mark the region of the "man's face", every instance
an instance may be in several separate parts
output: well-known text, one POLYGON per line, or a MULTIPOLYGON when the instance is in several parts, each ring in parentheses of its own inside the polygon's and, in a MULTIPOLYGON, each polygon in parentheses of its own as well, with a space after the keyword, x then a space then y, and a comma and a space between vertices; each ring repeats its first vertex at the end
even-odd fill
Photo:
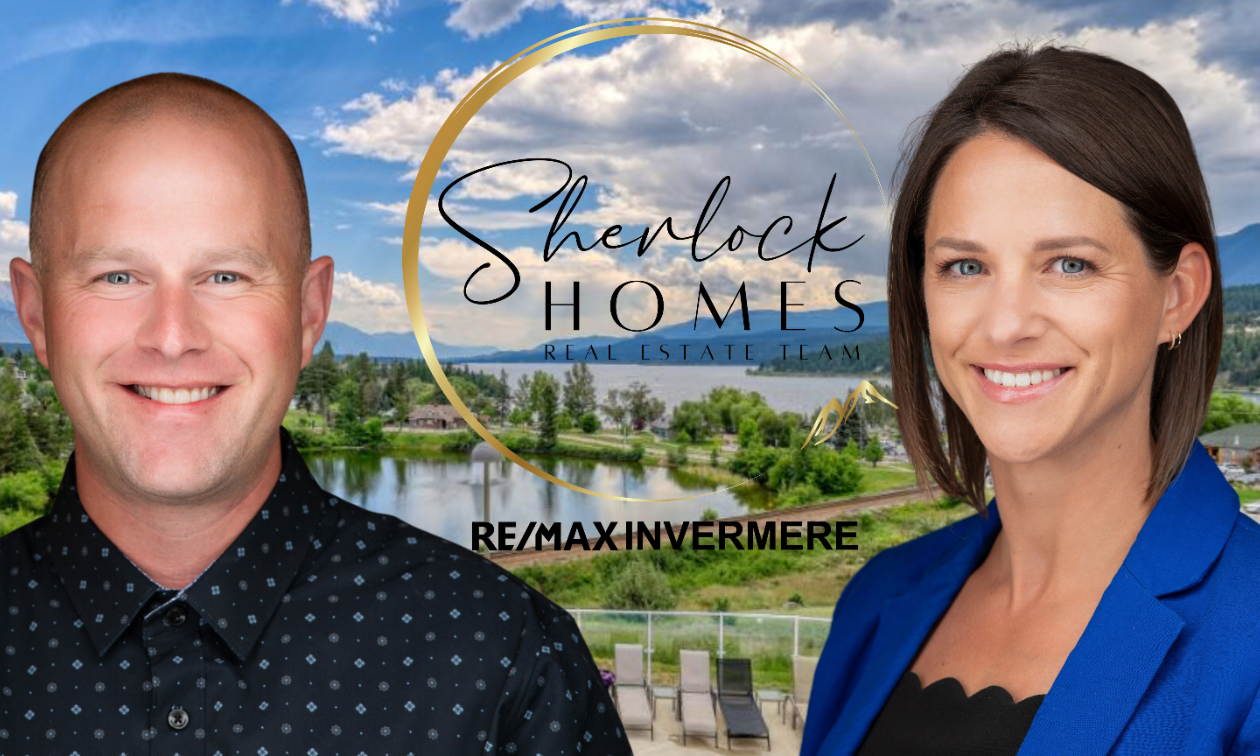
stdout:
POLYGON ((75 429, 76 453, 119 491, 155 500, 213 500, 256 476, 273 444, 300 370, 308 360, 327 313, 327 293, 311 291, 298 260, 293 224, 288 219, 290 190, 279 154, 258 129, 244 126, 207 127, 163 114, 142 123, 106 133, 90 129, 79 133, 58 166, 54 192, 58 210, 42 290, 47 366, 75 429))

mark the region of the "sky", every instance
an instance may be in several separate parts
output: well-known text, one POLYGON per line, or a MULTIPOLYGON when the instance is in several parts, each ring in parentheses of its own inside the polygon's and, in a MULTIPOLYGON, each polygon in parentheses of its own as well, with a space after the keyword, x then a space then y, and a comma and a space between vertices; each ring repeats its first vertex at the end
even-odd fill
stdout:
MULTIPOLYGON (((886 199, 903 136, 969 66, 1003 44, 1031 40, 1059 41, 1110 55, 1146 71, 1173 95, 1190 127, 1210 191, 1218 235, 1260 221, 1255 189, 1260 178, 1259 8, 1249 2, 933 0, 721 0, 679 3, 638 0, 225 0, 215 3, 170 1, 7 3, 0 7, 0 70, 6 114, 0 121, 0 280, 14 255, 26 256, 31 182, 38 154, 53 130, 82 101, 122 80, 164 70, 213 78, 254 100, 282 126, 299 150, 310 199, 314 255, 332 255, 337 269, 331 318, 370 332, 411 330, 402 289, 401 226, 416 171, 434 135, 464 93, 500 62, 543 39, 581 24, 636 15, 667 16, 716 25, 769 47, 809 76, 835 103, 852 129, 811 90, 759 59, 716 43, 671 36, 635 36, 566 53, 525 74, 493 98, 462 132, 444 163, 434 194, 465 173, 501 161, 529 157, 562 160, 590 183, 565 225, 589 246, 606 226, 623 225, 623 242, 670 216, 686 234, 718 180, 730 175, 730 188, 705 244, 712 251, 736 225, 759 232, 780 214, 793 217, 792 244, 811 234, 834 174, 827 219, 847 218, 825 239, 832 245, 855 243, 841 252, 820 252, 808 268, 804 250, 771 262, 757 259, 753 242, 695 264, 686 245, 657 243, 646 254, 562 245, 548 261, 541 252, 559 200, 532 214, 527 209, 562 187, 566 172, 556 164, 527 164, 484 172, 452 189, 446 204, 452 217, 514 260, 522 276, 517 293, 497 304, 477 307, 464 298, 497 297, 512 283, 504 265, 447 226, 430 200, 421 234, 421 293, 434 338, 454 344, 524 347, 570 331, 567 310, 556 308, 556 332, 542 330, 544 281, 552 280, 555 302, 570 302, 572 281, 581 279, 582 334, 618 333, 608 314, 611 291, 628 280, 650 280, 665 292, 665 323, 692 319, 700 280, 722 310, 743 282, 753 307, 778 308, 782 280, 802 281, 791 296, 806 307, 836 307, 832 289, 843 279, 849 301, 883 300, 887 249, 886 199), (491 267, 466 282, 482 261, 491 267)), ((652 298, 645 285, 627 286, 619 305, 630 328, 648 325, 652 298)))

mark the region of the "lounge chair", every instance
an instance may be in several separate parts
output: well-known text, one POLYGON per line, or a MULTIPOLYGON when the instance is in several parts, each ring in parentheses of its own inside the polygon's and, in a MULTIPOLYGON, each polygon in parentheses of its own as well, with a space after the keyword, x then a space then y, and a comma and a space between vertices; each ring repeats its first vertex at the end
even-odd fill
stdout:
POLYGON ((746 658, 724 658, 718 660, 718 702, 721 707, 728 737, 728 750, 733 738, 764 738, 770 751, 770 738, 769 731, 753 692, 751 660, 746 658))
POLYGON ((712 737, 716 748, 718 741, 718 733, 716 721, 716 710, 710 678, 709 652, 705 651, 680 650, 681 682, 679 694, 682 722, 683 743, 685 747, 688 734, 707 738, 712 737))
POLYGON ((615 648, 615 696, 618 710, 624 729, 649 729, 650 739, 654 739, 654 708, 651 690, 646 684, 643 672, 643 647, 638 644, 617 644, 615 648))
POLYGON ((798 717, 803 723, 806 716, 814 675, 818 661, 818 657, 793 656, 793 690, 789 696, 787 704, 792 714, 792 728, 796 729, 798 717))

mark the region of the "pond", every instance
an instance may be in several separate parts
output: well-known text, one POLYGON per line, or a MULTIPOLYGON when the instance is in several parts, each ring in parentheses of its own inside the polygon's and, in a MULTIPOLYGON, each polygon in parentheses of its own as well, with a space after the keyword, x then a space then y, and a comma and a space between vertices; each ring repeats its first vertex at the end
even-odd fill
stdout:
MULTIPOLYGON (((696 520, 709 508, 723 517, 764 510, 771 505, 769 491, 752 483, 714 493, 731 484, 706 479, 687 469, 527 455, 527 460, 558 478, 592 490, 636 498, 668 498, 709 494, 685 501, 650 503, 619 501, 578 493, 544 480, 505 459, 491 465, 490 504, 492 522, 515 521, 519 537, 526 522, 561 523, 565 534, 573 522, 581 522, 592 544, 597 536, 593 523, 624 522, 628 520, 669 521, 696 520)), ((483 521, 483 472, 480 464, 473 465, 466 454, 431 452, 323 452, 303 455, 312 473, 323 489, 372 511, 394 515, 411 524, 466 547, 471 545, 472 521, 483 521)))

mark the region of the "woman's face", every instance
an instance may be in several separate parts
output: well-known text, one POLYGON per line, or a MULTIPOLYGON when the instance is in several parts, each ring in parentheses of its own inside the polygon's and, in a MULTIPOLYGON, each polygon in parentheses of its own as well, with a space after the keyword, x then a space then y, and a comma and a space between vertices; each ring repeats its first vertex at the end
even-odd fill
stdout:
POLYGON ((1025 141, 985 134, 961 145, 942 170, 931 198, 925 236, 924 289, 934 364, 944 386, 973 425, 992 459, 1026 463, 1048 457, 1107 430, 1148 428, 1150 385, 1164 315, 1167 280, 1149 269, 1140 239, 1127 227, 1118 201, 1072 174, 1025 141))

